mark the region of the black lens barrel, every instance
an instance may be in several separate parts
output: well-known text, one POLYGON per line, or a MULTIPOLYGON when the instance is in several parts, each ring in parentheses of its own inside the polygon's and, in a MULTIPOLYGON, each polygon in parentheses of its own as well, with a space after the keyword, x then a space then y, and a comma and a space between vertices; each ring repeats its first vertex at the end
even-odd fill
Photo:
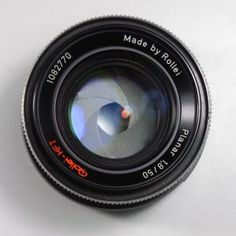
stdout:
POLYGON ((143 204, 171 189, 187 177, 197 163, 204 146, 209 125, 209 113, 210 107, 208 94, 205 81, 199 66, 191 54, 182 43, 167 31, 151 23, 134 18, 124 17, 104 17, 87 21, 70 28, 54 40, 43 52, 34 66, 27 83, 24 94, 22 117, 22 122, 24 135, 28 149, 36 166, 47 180, 61 192, 73 199, 96 207, 114 209, 132 208, 143 204), (161 131, 161 137, 157 136, 145 149, 132 156, 115 160, 99 157, 94 153, 79 145, 72 133, 65 114, 76 89, 85 82, 82 75, 97 66, 104 65, 132 65, 135 70, 141 69, 143 73, 147 73, 147 81, 154 89, 162 86, 169 102, 166 118, 161 131))

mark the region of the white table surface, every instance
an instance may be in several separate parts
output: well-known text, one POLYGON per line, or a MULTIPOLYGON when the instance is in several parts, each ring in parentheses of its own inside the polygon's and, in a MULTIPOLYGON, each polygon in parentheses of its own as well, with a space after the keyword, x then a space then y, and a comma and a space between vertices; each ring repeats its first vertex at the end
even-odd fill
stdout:
POLYGON ((197 236, 201 235, 212 236, 236 236, 236 231, 236 93, 236 1, 201 0, 195 1, 187 0, 183 1, 157 0, 142 1, 138 0, 113 1, 103 0, 98 1, 92 0, 81 1, 77 0, 32 1, 0 0, 0 151, 0 236, 12 235, 17 236, 54 236, 68 235, 90 236, 97 235, 108 236, 128 235, 197 236), (202 66, 210 86, 213 106, 212 123, 208 141, 199 163, 189 178, 173 192, 161 200, 139 211, 122 214, 118 213, 112 214, 85 207, 67 199, 49 186, 39 174, 31 162, 23 144, 20 123, 20 105, 23 86, 37 57, 44 47, 59 33, 71 25, 91 17, 112 14, 123 14, 137 16, 151 20, 167 28, 183 40, 195 55, 202 66))

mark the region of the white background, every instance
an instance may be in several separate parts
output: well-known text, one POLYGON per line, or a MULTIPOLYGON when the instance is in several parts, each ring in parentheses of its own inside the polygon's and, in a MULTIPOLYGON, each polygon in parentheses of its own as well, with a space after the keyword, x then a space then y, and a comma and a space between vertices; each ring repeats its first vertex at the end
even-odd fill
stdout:
POLYGON ((71 0, 64 1, 60 0, 50 1, 41 0, 35 1, 24 1, 0 0, 0 236, 12 235, 17 236, 71 235, 92 236, 142 235, 183 236, 216 235, 232 236, 236 235, 236 144, 236 36, 236 1, 203 0, 193 1, 187 0, 183 1, 133 0, 117 1, 93 0, 79 1, 71 0), (111 14, 124 14, 142 17, 158 23, 171 31, 184 41, 195 55, 202 66, 210 86, 213 106, 212 123, 206 147, 198 165, 189 178, 176 190, 161 200, 137 212, 121 213, 108 213, 85 207, 69 200, 57 192, 44 181, 32 164, 23 144, 20 125, 20 104, 23 87, 33 65, 37 57, 44 47, 59 33, 71 25, 91 17, 111 14))

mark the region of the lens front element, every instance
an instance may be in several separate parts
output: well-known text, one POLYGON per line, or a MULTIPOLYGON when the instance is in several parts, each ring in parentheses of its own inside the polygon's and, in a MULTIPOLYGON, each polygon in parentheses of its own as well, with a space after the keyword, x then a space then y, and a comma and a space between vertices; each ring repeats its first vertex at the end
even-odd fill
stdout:
POLYGON ((145 75, 127 67, 117 67, 113 66, 91 72, 85 79, 85 82, 72 99, 68 112, 71 130, 77 139, 89 150, 97 155, 109 158, 123 158, 134 155, 150 144, 163 123, 167 118, 169 107, 168 99, 162 88, 156 89, 152 87, 145 75))

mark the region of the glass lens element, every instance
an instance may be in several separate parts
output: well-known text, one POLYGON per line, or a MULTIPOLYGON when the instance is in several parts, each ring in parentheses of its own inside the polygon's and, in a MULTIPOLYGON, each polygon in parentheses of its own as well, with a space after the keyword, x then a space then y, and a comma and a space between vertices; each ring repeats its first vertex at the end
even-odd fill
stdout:
POLYGON ((148 79, 142 73, 130 68, 113 67, 95 71, 87 76, 86 81, 76 94, 72 99, 68 111, 68 115, 71 129, 76 139, 89 150, 97 155, 109 158, 122 158, 131 156, 144 149, 154 138, 160 127, 162 122, 166 117, 169 107, 169 103, 166 95, 162 88, 154 88, 148 83, 148 79))
POLYGON ((109 135, 113 135, 118 134, 124 131, 128 128, 129 124, 130 116, 131 112, 126 108, 123 107, 119 104, 115 102, 102 106, 99 112, 97 120, 97 123, 101 129, 109 135))

